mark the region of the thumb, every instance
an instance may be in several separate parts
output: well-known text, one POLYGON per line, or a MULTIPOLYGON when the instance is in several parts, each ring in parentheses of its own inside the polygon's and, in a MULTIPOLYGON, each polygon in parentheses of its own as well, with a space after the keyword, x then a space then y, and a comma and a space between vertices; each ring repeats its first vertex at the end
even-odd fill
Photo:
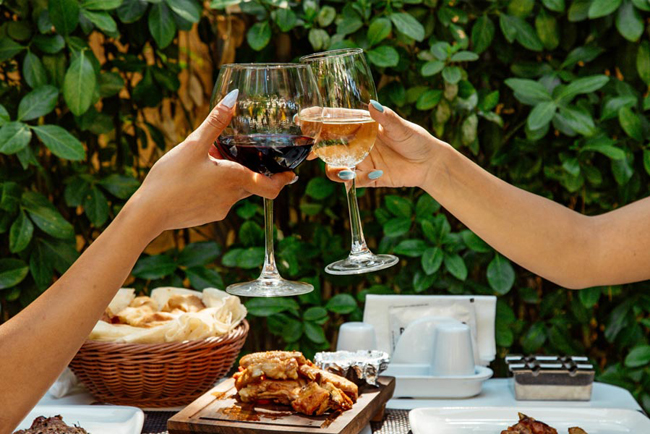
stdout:
POLYGON ((370 100, 369 108, 369 112, 372 118, 382 126, 383 132, 386 135, 392 140, 401 141, 408 139, 413 133, 412 129, 407 127, 404 120, 399 115, 389 108, 381 105, 380 103, 374 100, 370 100))
POLYGON ((283 187, 294 182, 297 177, 292 171, 275 174, 271 177, 247 170, 241 174, 243 175, 242 184, 245 190, 249 193, 269 199, 275 199, 283 187))
POLYGON ((211 111, 201 125, 197 128, 193 134, 198 142, 207 147, 211 145, 221 133, 229 124, 233 114, 233 108, 237 100, 239 91, 236 89, 226 95, 211 111))

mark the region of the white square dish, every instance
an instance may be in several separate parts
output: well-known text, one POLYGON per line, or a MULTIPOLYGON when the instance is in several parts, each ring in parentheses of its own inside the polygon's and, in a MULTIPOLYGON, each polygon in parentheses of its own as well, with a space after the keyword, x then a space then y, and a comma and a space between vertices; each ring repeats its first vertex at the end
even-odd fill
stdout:
POLYGON ((597 434, 650 433, 650 419, 638 411, 623 409, 565 408, 530 407, 523 406, 515 408, 500 407, 465 408, 461 407, 421 408, 412 410, 408 416, 413 434, 500 434, 502 430, 517 423, 519 412, 543 422, 558 430, 558 434, 567 434, 569 427, 580 427, 590 434, 597 434))
POLYGON ((50 417, 58 415, 62 416, 64 422, 69 425, 78 425, 93 434, 140 434, 144 423, 144 414, 139 408, 122 406, 58 405, 37 405, 20 424, 16 429, 28 429, 36 418, 40 416, 50 417))

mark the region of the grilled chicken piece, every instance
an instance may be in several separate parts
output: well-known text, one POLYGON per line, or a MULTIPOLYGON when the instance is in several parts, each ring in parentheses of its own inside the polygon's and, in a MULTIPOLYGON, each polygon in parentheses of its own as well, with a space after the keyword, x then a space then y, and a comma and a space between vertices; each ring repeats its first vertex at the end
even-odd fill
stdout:
POLYGON ((353 405, 353 400, 342 391, 330 383, 325 382, 322 387, 330 393, 330 408, 341 411, 345 411, 351 409, 353 405))
POLYGON ((588 434, 582 428, 576 427, 570 427, 568 430, 569 434, 588 434))
POLYGON ((313 381, 315 381, 322 385, 325 383, 329 383, 341 390, 355 402, 357 401, 358 395, 358 386, 345 378, 328 372, 316 367, 312 362, 308 361, 299 367, 299 372, 306 377, 313 381))
POLYGON ((291 402, 292 407, 298 412, 309 415, 321 415, 329 409, 330 399, 330 392, 320 386, 315 382, 311 382, 299 390, 297 399, 291 402))
POLYGON ((268 352, 260 352, 247 355, 241 358, 240 363, 240 367, 247 368, 251 365, 266 362, 273 359, 285 360, 290 359, 295 359, 299 366, 307 362, 301 352, 277 351, 270 351, 268 352))
POLYGON ((43 416, 38 416, 33 422, 31 426, 28 430, 20 430, 15 432, 14 434, 88 434, 86 430, 82 428, 73 426, 71 427, 64 423, 61 415, 47 418, 43 416))
POLYGON ((242 401, 252 403, 261 400, 270 400, 280 404, 289 405, 298 398, 298 394, 301 388, 306 382, 298 380, 263 380, 258 383, 252 383, 238 391, 239 396, 242 401))
POLYGON ((238 390, 253 382, 255 382, 264 377, 268 379, 283 380, 298 380, 298 362, 293 358, 282 360, 277 358, 275 359, 270 359, 266 361, 249 365, 246 369, 234 375, 235 381, 235 385, 238 390))
POLYGON ((558 434, 557 430, 553 428, 542 422, 538 421, 523 414, 519 412, 519 421, 517 424, 510 427, 506 430, 502 430, 501 434, 558 434))

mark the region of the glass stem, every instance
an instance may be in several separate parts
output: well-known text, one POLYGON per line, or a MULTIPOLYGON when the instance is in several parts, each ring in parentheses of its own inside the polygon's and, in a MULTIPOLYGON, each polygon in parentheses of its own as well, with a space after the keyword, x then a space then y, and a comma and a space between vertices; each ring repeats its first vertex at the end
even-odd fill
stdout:
POLYGON ((264 209, 265 231, 265 255, 263 268, 259 279, 281 279, 277 267, 274 256, 274 230, 273 207, 273 200, 264 198, 264 209))
MULTIPOLYGON (((345 183, 348 204, 350 215, 351 234, 352 238, 350 257, 365 255, 371 253, 366 244, 362 227, 360 214, 356 192, 356 172, 355 177, 350 181, 345 183)), ((350 168, 351 171, 355 172, 355 168, 350 168)))

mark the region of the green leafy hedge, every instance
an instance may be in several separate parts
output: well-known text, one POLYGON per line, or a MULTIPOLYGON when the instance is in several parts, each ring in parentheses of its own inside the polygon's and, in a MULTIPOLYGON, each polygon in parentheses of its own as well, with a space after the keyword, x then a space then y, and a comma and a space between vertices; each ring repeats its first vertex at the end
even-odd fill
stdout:
MULTIPOLYGON (((5 319, 27 304, 51 283, 114 216, 147 172, 138 155, 150 140, 163 149, 162 133, 140 116, 146 107, 160 107, 163 98, 178 99, 179 73, 188 66, 179 60, 178 32, 198 23, 200 37, 214 47, 219 36, 214 16, 229 13, 247 23, 246 43, 237 51, 237 61, 290 60, 315 50, 360 46, 365 49, 378 83, 381 102, 425 127, 504 180, 588 214, 600 214, 643 197, 650 183, 649 121, 650 47, 647 30, 649 0, 522 0, 477 2, 424 0, 298 2, 214 0, 206 10, 195 0, 33 0, 4 0, 0 2, 0 183, 0 296, 5 319), (94 32, 103 33, 108 60, 100 64, 87 42, 94 32)), ((365 295, 371 293, 498 294, 497 340, 501 356, 510 351, 587 354, 599 364, 599 379, 626 387, 650 410, 650 294, 646 283, 571 291, 555 286, 512 264, 446 213, 432 198, 416 190, 362 192, 361 200, 367 237, 376 251, 397 253, 403 259, 400 265, 384 272, 358 277, 331 277, 322 272, 325 264, 345 255, 348 244, 347 210, 341 187, 324 179, 318 162, 300 167, 302 182, 286 189, 277 202, 277 252, 283 276, 313 282, 316 292, 293 299, 254 299, 246 302, 254 325, 248 349, 278 347, 299 348, 309 354, 329 346, 341 321, 360 318, 365 295)), ((159 255, 145 255, 135 267, 133 285, 145 291, 158 285, 220 286, 256 276, 263 254, 261 201, 250 199, 239 204, 227 223, 216 226, 216 239, 191 244, 188 230, 175 233, 175 247, 159 255)))

